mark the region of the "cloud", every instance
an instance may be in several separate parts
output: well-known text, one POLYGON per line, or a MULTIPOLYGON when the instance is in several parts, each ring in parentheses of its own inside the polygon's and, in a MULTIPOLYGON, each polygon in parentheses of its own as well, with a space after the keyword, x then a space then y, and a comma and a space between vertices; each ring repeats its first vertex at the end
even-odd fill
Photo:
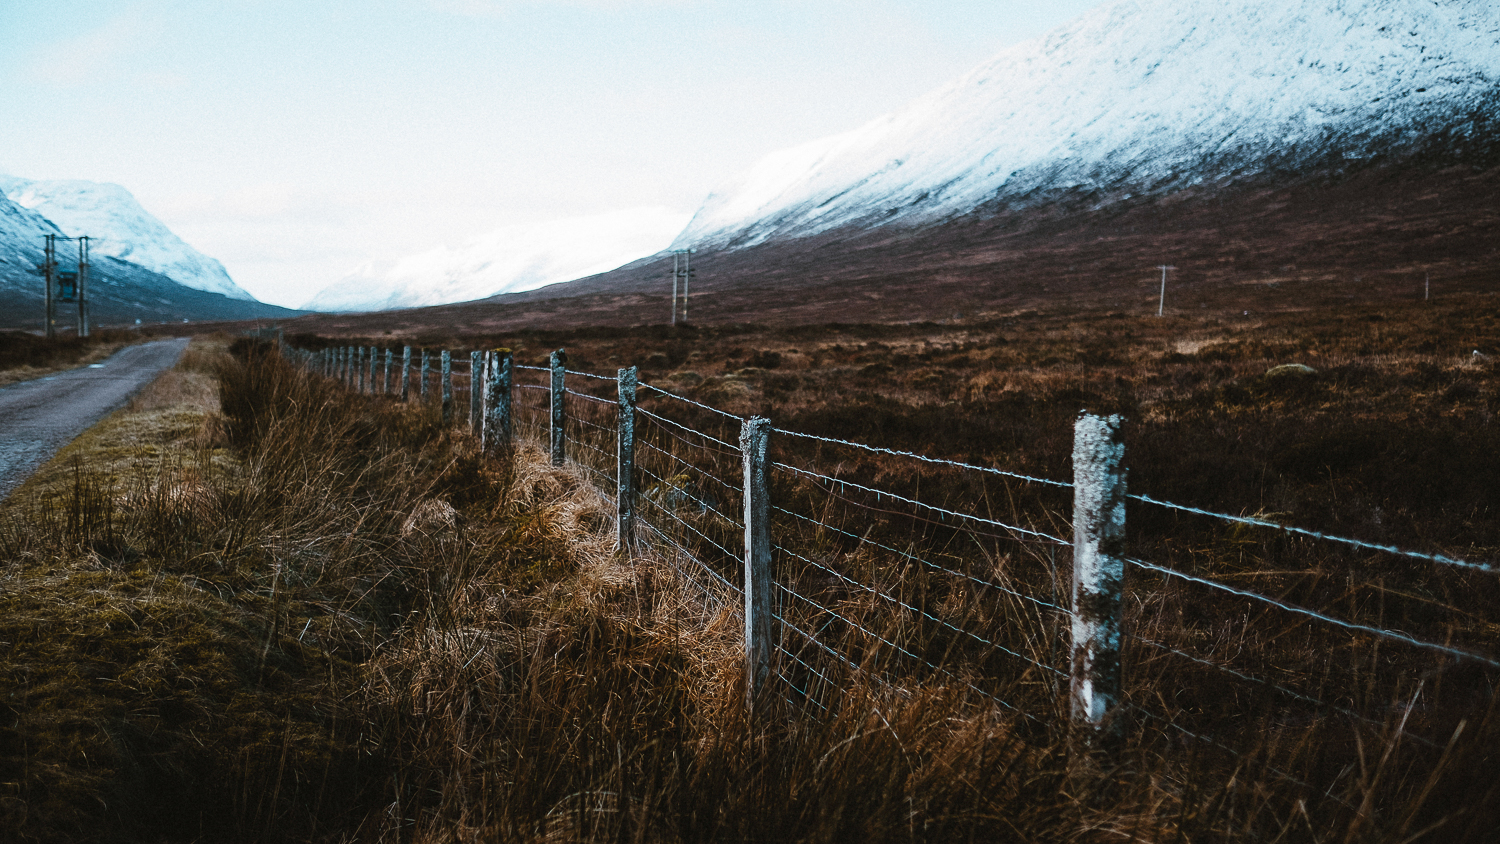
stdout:
POLYGON ((499 18, 520 7, 558 7, 611 10, 624 10, 640 8, 684 7, 696 4, 697 0, 428 0, 429 5, 438 11, 459 16, 481 18, 499 18))
POLYGON ((121 57, 139 51, 154 33, 137 9, 115 17, 96 29, 40 46, 25 71, 26 77, 32 81, 64 87, 80 86, 101 80, 112 72, 121 57))

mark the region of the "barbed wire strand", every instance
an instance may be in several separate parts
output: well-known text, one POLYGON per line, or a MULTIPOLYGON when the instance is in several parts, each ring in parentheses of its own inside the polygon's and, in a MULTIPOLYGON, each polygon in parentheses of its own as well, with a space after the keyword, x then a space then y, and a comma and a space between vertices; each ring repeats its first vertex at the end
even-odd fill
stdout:
POLYGON ((851 441, 776 428, 776 432, 795 437, 852 447, 866 451, 913 459, 932 464, 950 466, 1060 488, 1072 488, 1073 484, 999 469, 921 455, 911 452, 879 447, 851 441))
MULTIPOLYGON (((1263 678, 1241 672, 1222 664, 1213 662, 1141 636, 1126 633, 1127 637, 1147 645, 1230 675, 1244 681, 1261 685, 1279 692, 1291 698, 1327 709, 1352 719, 1374 726, 1384 727, 1383 723, 1342 706, 1329 703, 1318 698, 1295 691, 1263 678)), ((1433 749, 1442 749, 1440 745, 1420 736, 1409 734, 1409 737, 1433 749)))
MULTIPOLYGON (((643 524, 664 541, 676 549, 684 556, 734 594, 742 594, 742 590, 710 568, 700 560, 688 549, 683 546, 654 524, 638 515, 638 523, 643 524)), ((699 587, 707 595, 719 604, 721 608, 726 605, 727 601, 711 593, 694 578, 678 568, 679 573, 699 587)))
POLYGON ((1230 515, 1160 500, 1145 495, 1129 494, 1127 498, 1175 510, 1251 526, 1271 528, 1284 532, 1343 544, 1368 550, 1378 551, 1420 560, 1492 573, 1500 572, 1500 568, 1488 563, 1473 562, 1439 554, 1429 554, 1401 549, 1395 546, 1373 543, 1282 524, 1252 517, 1230 515))
MULTIPOLYGON (((947 515, 966 520, 989 525, 1041 539, 1061 546, 1070 547, 1072 543, 1047 533, 1012 525, 988 518, 971 515, 925 503, 883 490, 868 487, 851 481, 843 480, 778 462, 773 462, 772 466, 806 477, 850 487, 947 515)), ((838 495, 830 490, 824 490, 830 494, 838 495)), ((871 509, 868 505, 859 505, 871 509)), ((1015 537, 997 537, 1013 539, 1015 537)))
POLYGON ((714 413, 737 422, 744 422, 741 417, 681 396, 642 381, 637 387, 644 389, 648 389, 660 394, 714 413))
POLYGON ((1030 720, 1042 723, 1039 719, 1010 703, 982 689, 965 679, 912 653, 904 648, 869 630, 862 625, 779 583, 773 581, 773 585, 787 594, 799 599, 840 620, 892 648, 911 659, 929 668, 953 679, 986 697, 990 698, 1004 707, 1030 720))
POLYGON ((786 554, 803 561, 846 582, 907 610, 921 615, 955 632, 969 637, 994 649, 1024 661, 1060 677, 1068 677, 1066 673, 1033 659, 935 616, 925 610, 913 606, 871 585, 857 581, 831 568, 780 545, 773 546, 786 554))
POLYGON ((574 375, 606 382, 617 383, 618 378, 581 371, 566 369, 564 371, 569 375, 574 375))
POLYGON ((1284 610, 1335 625, 1347 629, 1366 633, 1482 664, 1492 668, 1500 669, 1500 662, 1479 654, 1417 639, 1402 633, 1382 629, 1334 618, 1303 607, 1290 604, 1262 595, 1233 587, 1211 580, 1190 575, 1168 568, 1127 557, 1124 561, 1140 568, 1168 575, 1275 606, 1284 610))
POLYGON ((740 487, 728 483, 711 473, 671 452, 665 450, 646 440, 637 440, 637 445, 658 453, 671 460, 697 473, 701 476, 713 480, 717 485, 738 496, 742 491, 740 487))
POLYGON ((898 555, 910 561, 921 563, 938 571, 973 582, 1011 596, 1022 599, 1051 610, 1063 612, 1069 612, 1066 608, 1002 586, 967 573, 956 571, 879 542, 772 504, 772 509, 795 518, 898 555))
MULTIPOLYGON (((658 484, 680 490, 684 495, 697 504, 704 510, 713 513, 736 528, 742 530, 743 526, 738 519, 725 514, 702 498, 696 497, 677 487, 672 487, 670 482, 661 478, 643 466, 637 465, 638 469, 649 478, 656 480, 658 484)), ((651 501, 657 506, 666 509, 660 502, 651 501)))
MULTIPOLYGON (((649 410, 637 406, 636 412, 648 418, 675 427, 721 446, 729 453, 740 454, 740 449, 736 446, 683 424, 659 415, 649 410)), ((696 447, 701 447, 694 444, 687 443, 696 447)))

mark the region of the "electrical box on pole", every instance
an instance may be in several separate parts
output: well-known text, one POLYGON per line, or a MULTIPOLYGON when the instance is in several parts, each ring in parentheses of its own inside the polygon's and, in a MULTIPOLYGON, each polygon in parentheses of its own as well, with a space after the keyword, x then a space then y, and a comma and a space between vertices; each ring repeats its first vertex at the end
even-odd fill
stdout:
POLYGON ((45 236, 44 263, 39 267, 44 278, 45 292, 45 336, 51 338, 56 336, 56 303, 78 303, 77 333, 81 337, 89 337, 90 331, 87 304, 87 295, 89 268, 89 236, 82 236, 75 238, 50 234, 45 236), (78 245, 76 265, 70 269, 61 268, 58 261, 57 250, 57 241, 76 241, 78 245))

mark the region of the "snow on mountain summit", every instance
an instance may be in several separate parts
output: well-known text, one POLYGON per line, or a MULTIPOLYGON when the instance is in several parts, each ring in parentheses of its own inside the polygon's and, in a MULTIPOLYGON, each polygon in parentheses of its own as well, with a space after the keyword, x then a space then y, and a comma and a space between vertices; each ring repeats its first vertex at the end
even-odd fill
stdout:
POLYGON ((588 216, 501 227, 454 249, 443 245, 393 262, 367 262, 348 276, 320 291, 305 305, 306 309, 328 311, 366 311, 426 306, 473 300, 508 292, 522 291, 605 272, 663 250, 688 221, 689 214, 651 206, 588 216))
POLYGON ((1100 7, 1047 35, 1004 51, 964 77, 856 130, 773 154, 711 195, 673 246, 745 247, 778 236, 804 236, 844 225, 936 221, 989 204, 1077 190, 1149 193, 1260 171, 1272 163, 1296 165, 1334 152, 1357 159, 1431 131, 1452 128, 1461 133, 1474 111, 1494 111, 1500 98, 1500 4, 1482 0, 1125 0, 1100 7))
POLYGON ((230 298, 254 302, 254 297, 235 284, 219 262, 195 250, 147 212, 127 190, 117 185, 80 180, 28 180, 0 174, 0 192, 13 203, 43 216, 68 236, 89 235, 91 254, 119 258, 165 276, 187 287, 225 295, 230 298))

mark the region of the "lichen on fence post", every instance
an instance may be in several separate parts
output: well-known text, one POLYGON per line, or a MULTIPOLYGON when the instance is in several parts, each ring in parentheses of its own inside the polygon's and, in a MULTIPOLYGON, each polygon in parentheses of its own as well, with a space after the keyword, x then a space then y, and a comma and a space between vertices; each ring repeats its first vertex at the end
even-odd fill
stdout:
POLYGON ((498 454, 511 445, 511 417, 513 358, 510 349, 498 348, 487 354, 484 405, 484 418, 481 447, 485 453, 498 454))
POLYGON ((566 391, 565 384, 566 362, 567 358, 565 349, 559 349, 551 353, 549 361, 550 371, 550 447, 551 465, 562 466, 565 461, 565 399, 566 391))
POLYGON ((753 715, 757 699, 770 674, 773 643, 771 639, 771 541, 769 525, 770 512, 767 467, 770 419, 755 417, 743 422, 739 440, 743 468, 744 542, 744 637, 747 711, 753 715))
POLYGON ((393 358, 393 351, 388 347, 384 351, 384 365, 382 389, 382 394, 387 395, 391 392, 391 373, 393 358))
POLYGON ((441 416, 442 424, 446 426, 452 424, 453 404, 451 354, 449 350, 443 349, 440 354, 441 416))
POLYGON ((635 546, 635 520, 636 498, 634 463, 635 437, 635 411, 638 380, 638 368, 633 367, 618 369, 617 378, 618 404, 617 439, 617 550, 628 550, 635 546))
POLYGON ((469 357, 469 390, 470 394, 469 413, 469 427, 471 434, 480 434, 482 419, 482 393, 484 380, 481 367, 482 353, 478 351, 471 351, 469 357))
POLYGON ((1122 731, 1116 711, 1122 697, 1121 651, 1123 606, 1126 472, 1121 465, 1124 453, 1120 416, 1101 417, 1083 412, 1076 421, 1073 457, 1074 475, 1072 633, 1070 708, 1073 722, 1091 747, 1105 749, 1122 731))
POLYGON ((410 346, 404 346, 400 382, 401 400, 403 403, 409 401, 410 387, 410 374, 412 354, 412 350, 410 346))

